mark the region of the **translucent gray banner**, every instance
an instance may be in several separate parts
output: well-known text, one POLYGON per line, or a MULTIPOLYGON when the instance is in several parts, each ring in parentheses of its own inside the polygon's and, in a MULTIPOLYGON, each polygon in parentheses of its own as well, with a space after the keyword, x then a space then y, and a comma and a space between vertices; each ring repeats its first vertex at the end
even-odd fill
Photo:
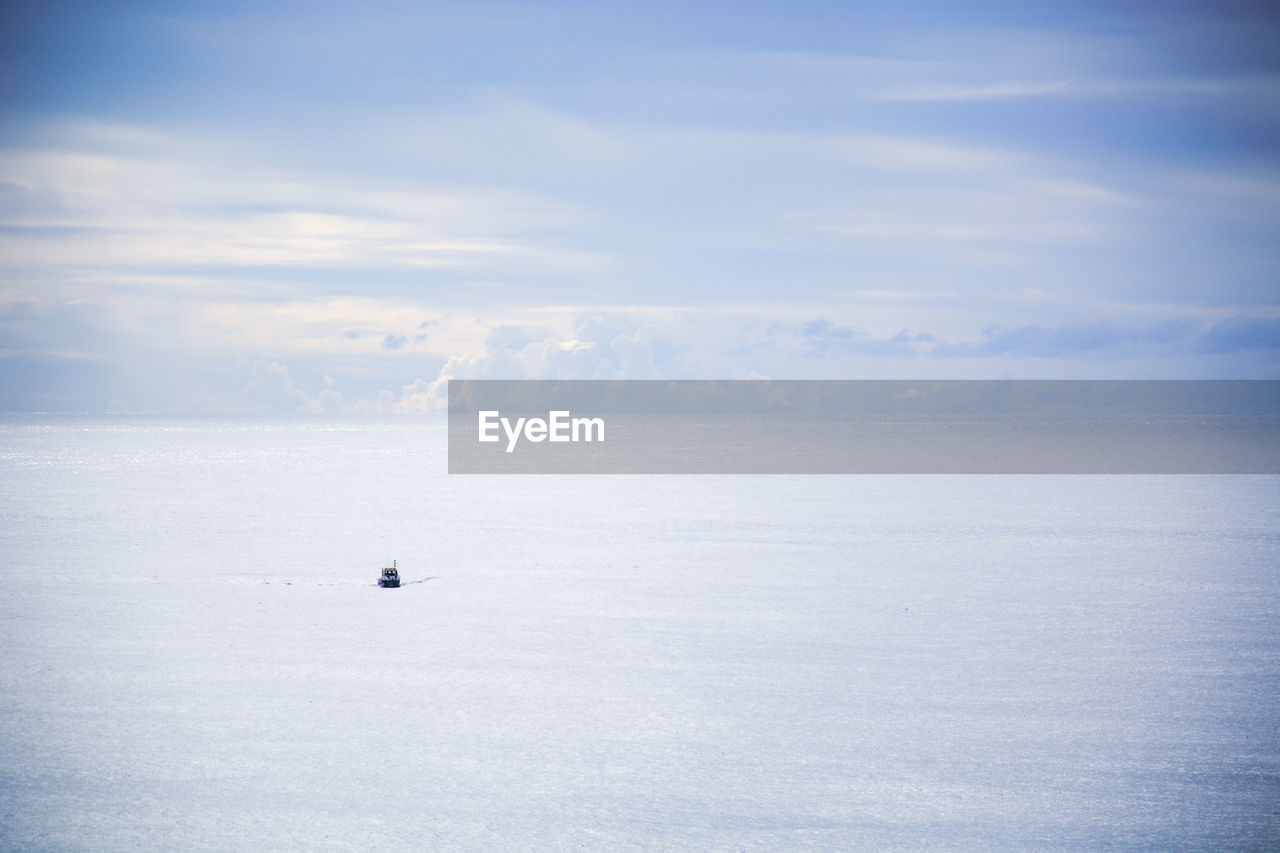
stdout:
POLYGON ((632 381, 454 380, 449 383, 449 472, 460 474, 760 474, 764 473, 913 474, 1201 474, 1280 473, 1280 381, 984 381, 851 380, 847 381, 632 381))

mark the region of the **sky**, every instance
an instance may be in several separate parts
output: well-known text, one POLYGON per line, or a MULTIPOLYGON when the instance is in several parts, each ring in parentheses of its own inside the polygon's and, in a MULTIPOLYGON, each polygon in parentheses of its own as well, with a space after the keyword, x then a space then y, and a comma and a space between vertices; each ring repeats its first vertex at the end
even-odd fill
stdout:
POLYGON ((1262 3, 658 2, 272 3, 7 3, 0 12, 0 411, 230 414, 428 412, 442 408, 448 378, 823 379, 1280 378, 1280 15, 1262 3))

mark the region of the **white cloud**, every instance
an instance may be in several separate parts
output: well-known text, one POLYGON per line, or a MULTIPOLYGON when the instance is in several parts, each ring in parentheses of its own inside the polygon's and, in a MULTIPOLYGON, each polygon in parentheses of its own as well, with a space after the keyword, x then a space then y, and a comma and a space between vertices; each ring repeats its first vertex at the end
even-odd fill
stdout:
MULTIPOLYGON (((399 399, 389 394, 381 399, 388 410, 398 412, 435 412, 447 407, 447 382, 452 379, 652 379, 678 374, 685 368, 676 357, 678 346, 663 337, 644 309, 612 313, 584 312, 572 319, 571 330, 560 334, 546 327, 522 327, 509 324, 498 325, 486 339, 482 350, 473 354, 451 356, 432 381, 419 379, 401 388, 399 399)), ((376 408, 370 402, 364 408, 376 408)))
POLYGON ((141 129, 72 125, 58 127, 45 148, 0 151, 0 223, 8 227, 0 246, 6 265, 45 268, 88 267, 99 271, 177 266, 312 268, 337 265, 358 269, 538 270, 547 273, 599 270, 607 261, 598 254, 556 245, 546 234, 580 221, 582 214, 571 206, 512 190, 480 186, 467 189, 381 187, 334 174, 268 171, 260 165, 229 162, 202 144, 141 129))
POLYGON ((240 402, 250 411, 261 414, 305 413, 313 414, 336 413, 341 409, 341 394, 329 388, 313 397, 295 386, 287 366, 277 362, 258 361, 251 367, 249 379, 240 394, 240 402))
POLYGON ((1006 81, 975 84, 957 84, 938 82, 886 91, 877 98, 887 102, 959 102, 1038 98, 1082 98, 1182 94, 1221 95, 1249 88, 1248 84, 1240 81, 1188 79, 1160 80, 1132 80, 1119 79, 1082 82, 1077 80, 1023 81, 1006 81))
POLYGON ((487 333, 487 327, 473 318, 444 312, 422 302, 364 298, 338 298, 299 302, 223 302, 197 305, 183 318, 184 338, 207 352, 264 351, 301 356, 349 356, 372 355, 407 357, 429 354, 443 357, 450 353, 472 349, 487 333), (400 342, 398 346, 387 346, 388 339, 400 342))
MULTIPOLYGON (((1275 112, 1275 75, 1199 74, 1132 26, 1057 32, 931 28, 875 29, 875 56, 814 53, 782 38, 779 51, 735 50, 733 44, 645 47, 596 69, 505 80, 442 86, 441 97, 334 102, 313 93, 293 112, 222 123, 212 111, 152 112, 164 126, 52 119, 13 129, 0 159, 0 312, 5 349, 24 358, 82 353, 132 377, 158 361, 174 367, 163 382, 181 387, 181 370, 256 364, 251 375, 216 381, 208 397, 263 410, 430 411, 440 406, 447 377, 605 378, 895 375, 895 371, 1026 369, 1027 351, 1118 354, 1121 343, 1173 358, 1160 323, 1179 319, 1194 330, 1241 315, 1200 348, 1214 357, 1263 352, 1274 310, 1274 242, 1280 182, 1247 133, 1224 145, 1236 122, 1260 140, 1275 112), (1222 129, 1163 145, 1161 124, 1124 114, 1118 98, 1142 99, 1177 134, 1195 118, 1225 117, 1222 129)), ((240 33, 215 35, 219 58, 240 33)), ((193 50, 210 30, 189 31, 193 50)))

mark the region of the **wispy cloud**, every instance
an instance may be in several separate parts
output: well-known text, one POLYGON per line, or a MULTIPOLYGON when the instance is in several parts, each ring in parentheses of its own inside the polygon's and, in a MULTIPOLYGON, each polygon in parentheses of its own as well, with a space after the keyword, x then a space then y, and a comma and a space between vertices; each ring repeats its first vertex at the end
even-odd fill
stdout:
POLYGON ((886 102, 967 102, 1043 98, 1108 98, 1159 95, 1193 95, 1216 96, 1250 91, 1258 84, 1252 80, 1206 80, 1193 78, 1162 80, 1105 80, 1087 81, 1065 80, 1039 81, 1007 81, 972 84, 951 84, 941 81, 886 91, 876 97, 886 102))
POLYGON ((1268 352, 1273 359, 1280 360, 1280 316, 1254 316, 1238 315, 1226 319, 1214 325, 1202 334, 1199 339, 1200 349, 1210 353, 1232 353, 1250 350, 1268 352))
POLYGON ((435 405, 447 376, 814 377, 927 375, 1280 375, 1275 355, 1280 193, 1274 138, 1280 123, 1276 16, 1252 8, 1080 5, 876 7, 739 8, 731 18, 705 5, 565 9, 553 2, 495 11, 458 3, 323 10, 233 2, 176 8, 105 6, 79 17, 35 9, 18 19, 0 123, 0 380, 5 406, 212 410, 419 411, 435 405))
POLYGON ((558 272, 597 269, 606 261, 600 255, 557 246, 545 235, 582 218, 570 205, 500 188, 433 189, 371 186, 339 176, 271 171, 207 157, 204 146, 138 129, 73 127, 52 148, 0 151, 0 249, 5 265, 53 269, 90 266, 101 269, 295 267, 321 267, 496 270, 519 268, 558 272), (140 144, 136 150, 124 150, 132 139, 140 144), (108 151, 93 150, 95 141, 108 151))

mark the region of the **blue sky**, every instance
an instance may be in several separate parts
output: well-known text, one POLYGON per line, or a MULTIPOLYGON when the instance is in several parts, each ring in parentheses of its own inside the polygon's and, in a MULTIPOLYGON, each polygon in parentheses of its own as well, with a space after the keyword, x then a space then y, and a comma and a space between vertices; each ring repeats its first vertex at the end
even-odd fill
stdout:
POLYGON ((1260 4, 1156 3, 217 3, 9 4, 0 16, 0 409, 26 411, 287 412, 425 411, 441 406, 445 378, 1280 378, 1280 18, 1260 4))

